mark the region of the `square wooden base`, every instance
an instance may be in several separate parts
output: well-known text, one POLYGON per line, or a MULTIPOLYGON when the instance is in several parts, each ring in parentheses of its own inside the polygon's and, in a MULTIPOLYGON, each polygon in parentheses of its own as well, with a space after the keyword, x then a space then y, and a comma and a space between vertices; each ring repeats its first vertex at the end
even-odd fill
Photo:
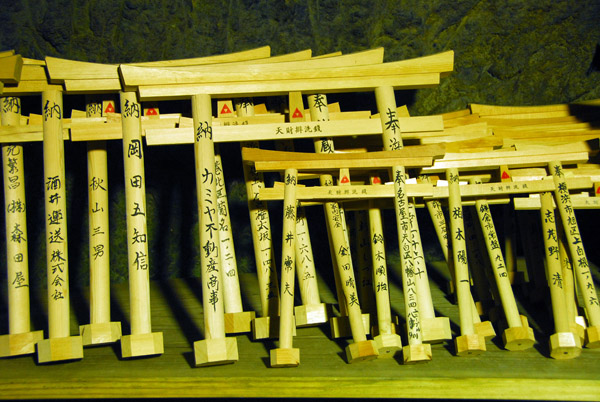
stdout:
POLYGON ((8 334, 0 336, 0 357, 6 357, 23 355, 35 353, 35 347, 38 342, 43 339, 43 331, 34 331, 15 334, 8 334))
POLYGON ((483 335, 476 333, 474 334, 466 335, 462 335, 455 338, 455 344, 456 352, 457 356, 476 356, 486 351, 485 339, 483 335))
MULTIPOLYGON (((275 339, 279 338, 279 329, 280 321, 278 316, 274 317, 267 316, 263 317, 257 317, 251 321, 252 336, 253 340, 270 339, 275 339)), ((294 324, 293 331, 293 335, 296 336, 296 328, 294 324)))
POLYGON ((251 332, 252 328, 252 322, 255 318, 255 311, 242 311, 244 312, 230 313, 224 313, 225 330, 226 334, 246 333, 251 332))
POLYGON ((586 339, 586 327, 578 323, 572 323, 570 326, 570 332, 572 332, 579 336, 581 345, 582 344, 584 344, 586 339))
POLYGON ((571 332, 565 332, 561 333, 556 333, 550 336, 550 356, 555 359, 560 360, 572 359, 578 357, 582 351, 581 341, 578 335, 571 332))
POLYGON ((504 347, 508 350, 512 351, 525 350, 530 348, 535 344, 535 339, 533 329, 528 326, 523 326, 519 327, 509 327, 503 331, 502 338, 504 343, 504 347))
POLYGON ((69 336, 69 337, 42 339, 37 344, 38 363, 46 363, 60 361, 83 359, 83 351, 82 336, 69 336))
POLYGON ((315 326, 320 325, 326 323, 330 315, 330 307, 324 303, 318 304, 311 304, 296 306, 295 311, 296 327, 304 327, 315 326))
POLYGON ((82 337, 84 346, 99 345, 114 343, 120 340, 122 334, 121 329, 121 322, 109 322, 107 323, 95 323, 79 326, 79 332, 82 337))
POLYGON ((274 368, 296 367, 300 364, 299 355, 299 348, 277 348, 270 351, 270 366, 274 368))
POLYGON ((378 351, 377 346, 373 340, 366 340, 364 341, 356 342, 349 344, 346 348, 346 355, 348 363, 354 363, 362 361, 371 360, 376 359, 379 355, 378 351))
POLYGON ((233 337, 228 338, 214 339, 207 339, 194 342, 194 347, 195 363, 196 367, 228 364, 233 363, 239 360, 237 344, 237 339, 233 337))
POLYGON ((402 348, 402 344, 400 336, 396 334, 380 334, 375 336, 373 340, 375 341, 379 354, 378 358, 393 358, 402 348))
POLYGON ((474 323, 474 328, 476 333, 482 336, 486 339, 492 338, 496 336, 496 333, 491 322, 489 321, 483 321, 478 323, 474 323))
POLYGON ((432 358, 431 344, 423 343, 422 344, 412 345, 407 345, 403 347, 403 360, 404 364, 411 364, 430 361, 432 358))
POLYGON ((591 326, 586 329, 586 337, 585 346, 588 348, 600 348, 600 325, 595 325, 597 326, 591 326))
MULTIPOLYGON (((341 338, 345 338, 352 337, 350 322, 348 316, 343 316, 339 317, 331 317, 329 321, 330 325, 331 333, 331 337, 334 339, 341 338)), ((370 315, 367 313, 363 313, 362 316, 365 333, 367 336, 370 332, 370 315)))
POLYGON ((452 339, 452 335, 450 327, 450 322, 448 317, 434 317, 432 318, 421 318, 421 325, 423 342, 428 343, 437 343, 452 339))
POLYGON ((164 353, 163 340, 163 336, 162 332, 156 332, 152 333, 127 335, 121 337, 121 352, 123 358, 129 358, 162 354, 164 353))

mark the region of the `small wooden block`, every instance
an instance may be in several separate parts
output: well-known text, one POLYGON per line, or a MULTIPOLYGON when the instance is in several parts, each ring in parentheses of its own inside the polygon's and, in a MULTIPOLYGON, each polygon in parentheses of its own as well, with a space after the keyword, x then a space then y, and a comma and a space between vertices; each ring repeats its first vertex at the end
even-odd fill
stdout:
POLYGON ((299 355, 299 348, 277 348, 270 351, 270 366, 274 368, 292 367, 296 367, 300 364, 299 355))
POLYGON ((318 304, 312 304, 296 306, 295 311, 296 327, 302 327, 315 326, 320 325, 326 323, 330 314, 330 307, 324 303, 318 304))
POLYGON ((37 344, 38 363, 45 363, 68 360, 83 359, 83 351, 82 336, 69 336, 69 337, 42 339, 37 344))
POLYGON ((578 335, 580 339, 580 343, 583 344, 585 343, 586 335, 586 327, 578 323, 572 323, 570 326, 571 333, 572 332, 578 335))
POLYGON ((432 318, 421 319, 421 323, 423 342, 428 343, 437 343, 452 339, 452 335, 450 327, 450 322, 448 317, 436 317, 432 318))
POLYGON ((480 335, 484 337, 485 339, 492 338, 497 335, 496 334, 496 333, 491 322, 489 321, 481 321, 483 322, 475 323, 474 326, 475 332, 480 335))
MULTIPOLYGON (((331 317, 329 321, 330 322, 331 336, 334 339, 351 337, 352 335, 350 324, 348 316, 344 316, 340 317, 331 317)), ((368 313, 362 314, 364 330, 366 335, 369 335, 370 325, 370 317, 368 313)))
POLYGON ((156 355, 164 353, 163 340, 163 336, 162 332, 156 332, 152 333, 140 334, 121 336, 121 350, 123 358, 128 358, 144 356, 156 355))
POLYGON ((402 344, 400 336, 396 334, 380 334, 375 336, 373 340, 375 341, 379 354, 379 358, 393 358, 397 352, 402 349, 402 344))
POLYGON ((555 359, 560 360, 572 359, 578 357, 582 351, 581 341, 578 335, 571 332, 564 332, 560 333, 556 333, 550 336, 550 356, 555 359))
POLYGON ((476 356, 486 351, 485 339, 484 336, 476 332, 475 334, 459 336, 455 338, 455 344, 456 352, 457 356, 476 356))
POLYGON ((586 329, 586 337, 585 346, 588 348, 600 348, 600 325, 595 325, 597 326, 591 326, 586 329))
MULTIPOLYGON (((391 329, 391 333, 394 334, 398 334, 398 328, 400 324, 398 322, 399 320, 397 316, 395 316, 393 321, 390 323, 391 329)), ((376 322, 371 328, 371 335, 374 337, 380 335, 379 328, 376 322)))
MULTIPOLYGON (((258 317, 254 318, 251 322, 252 330, 252 334, 253 340, 268 339, 275 339, 279 337, 279 317, 273 317, 268 316, 264 317, 258 317)), ((293 335, 296 336, 296 328, 294 325, 293 330, 293 335)))
POLYGON ((512 327, 505 329, 502 335, 503 341, 506 349, 511 351, 524 350, 531 348, 535 342, 535 339, 533 331, 534 330, 527 326, 523 326, 519 327, 512 327))
POLYGON ((242 311, 244 312, 232 313, 227 313, 224 315, 225 325, 225 330, 226 334, 244 333, 251 332, 252 328, 252 322, 255 318, 255 311, 242 311))
POLYGON ((239 360, 237 344, 237 339, 233 337, 228 338, 214 339, 206 339, 194 342, 195 363, 196 367, 203 366, 208 366, 228 364, 233 363, 239 360))
POLYGON ((120 340, 122 334, 121 329, 121 322, 109 322, 107 323, 95 323, 79 326, 80 335, 83 337, 83 345, 86 346, 107 344, 116 342, 120 340))
POLYGON ((0 336, 0 357, 8 357, 35 353, 35 345, 43 339, 43 331, 35 331, 16 334, 8 334, 0 336))
POLYGON ((403 347, 403 360, 404 364, 410 364, 431 361, 432 357, 431 345, 426 343, 415 345, 407 345, 403 347))
POLYGON ((346 348, 346 355, 348 363, 354 363, 362 361, 371 360, 376 359, 379 354, 376 343, 372 340, 367 340, 365 341, 356 342, 349 344, 346 348))

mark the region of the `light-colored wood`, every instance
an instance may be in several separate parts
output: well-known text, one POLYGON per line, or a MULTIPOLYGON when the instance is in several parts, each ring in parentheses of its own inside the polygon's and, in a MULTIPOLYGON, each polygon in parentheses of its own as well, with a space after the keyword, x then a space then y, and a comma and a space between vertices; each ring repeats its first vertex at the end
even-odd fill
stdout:
POLYGON ((423 251, 420 233, 414 204, 410 202, 409 209, 411 226, 411 240, 415 270, 415 280, 418 303, 420 310, 420 314, 423 342, 428 343, 435 343, 447 340, 452 339, 452 335, 450 327, 450 322, 448 317, 436 317, 432 300, 424 252, 423 251))
MULTIPOLYGON (((356 287, 356 283, 348 238, 345 232, 345 220, 342 210, 336 202, 329 202, 324 205, 327 226, 330 239, 331 253, 335 255, 334 269, 336 269, 339 280, 339 286, 344 297, 338 299, 340 306, 343 304, 347 314, 352 334, 353 342, 346 347, 346 354, 348 363, 374 358, 378 355, 376 345, 371 341, 367 341, 366 333, 356 287)), ((325 95, 318 94, 308 96, 308 103, 312 121, 328 121, 327 99, 325 95)), ((326 137, 319 141, 313 141, 316 153, 332 153, 334 145, 332 140, 326 137)), ((333 180, 331 175, 321 175, 319 180, 322 185, 333 186, 333 180)))
POLYGON ((13 55, 9 56, 0 58, 0 82, 7 84, 15 84, 20 81, 23 64, 23 60, 21 55, 13 55))
POLYGON ((539 113, 560 111, 563 112, 569 112, 569 106, 564 104, 533 106, 504 106, 480 104, 473 103, 469 105, 471 113, 478 114, 481 116, 491 116, 502 115, 539 113))
POLYGON ((123 150, 127 237, 130 297, 130 317, 131 335, 121 337, 121 351, 124 358, 159 354, 163 354, 162 333, 152 333, 149 285, 149 267, 147 233, 144 161, 141 130, 141 106, 133 92, 120 92, 120 108, 122 113, 123 150))
MULTIPOLYGON (((433 56, 428 56, 431 60, 436 59, 434 63, 426 63, 423 58, 413 59, 412 63, 408 60, 393 62, 372 64, 365 66, 356 65, 347 67, 340 63, 344 67, 314 67, 308 62, 304 63, 301 70, 294 70, 281 65, 279 70, 270 71, 267 75, 264 71, 254 72, 251 64, 247 69, 242 66, 236 71, 230 72, 221 68, 213 73, 204 70, 200 72, 143 68, 127 65, 121 65, 119 69, 125 86, 154 86, 174 83, 191 85, 213 83, 249 81, 278 81, 285 85, 289 81, 301 79, 338 79, 358 77, 363 77, 368 75, 377 76, 387 76, 432 73, 438 73, 451 70, 453 65, 453 52, 447 52, 433 56), (415 61, 420 63, 419 67, 415 67, 415 61)), ((336 60, 333 58, 313 60, 312 64, 336 60)))
MULTIPOLYGON (((402 343, 400 337, 396 332, 392 320, 386 258, 384 234, 382 221, 381 210, 375 207, 372 202, 368 211, 369 237, 371 248, 372 286, 372 291, 374 292, 377 311, 377 325, 378 335, 373 338, 376 343, 379 350, 379 358, 393 358, 402 348, 402 343)), ((373 175, 370 179, 371 184, 376 184, 373 175)))
POLYGON ((295 192, 297 181, 297 171, 294 169, 287 169, 284 174, 285 190, 283 212, 282 250, 281 275, 281 281, 279 343, 279 347, 270 351, 271 361, 271 367, 286 367, 294 365, 299 365, 299 350, 293 350, 294 304, 295 274, 296 262, 295 258, 296 238, 296 217, 297 209, 295 196, 295 192))
MULTIPOLYGON (((164 282, 150 281, 153 312, 169 312, 169 301, 176 300, 193 319, 181 321, 173 314, 153 314, 153 328, 163 332, 167 344, 164 355, 157 359, 138 359, 124 362, 117 358, 112 347, 86 349, 86 359, 78 363, 38 367, 33 358, 0 359, 0 389, 5 399, 79 398, 83 395, 101 398, 150 398, 157 395, 175 398, 324 398, 354 398, 358 395, 368 395, 374 398, 420 398, 425 391, 429 397, 443 399, 497 399, 499 394, 506 399, 563 400, 567 397, 573 400, 597 400, 600 393, 597 374, 600 363, 595 350, 584 349, 578 359, 571 362, 558 362, 548 358, 545 351, 534 348, 517 353, 504 351, 499 343, 489 343, 486 355, 475 359, 458 359, 450 348, 441 344, 431 346, 436 360, 426 365, 399 367, 396 359, 379 360, 360 364, 346 364, 339 342, 330 339, 327 332, 317 327, 300 329, 294 341, 303 351, 302 366, 289 372, 269 368, 269 353, 262 342, 253 342, 246 336, 237 337, 240 359, 236 364, 195 370, 190 367, 191 354, 181 355, 189 351, 189 325, 201 325, 202 305, 185 279, 171 279, 164 282), (175 293, 166 298, 163 290, 165 285, 175 293), (335 387, 327 386, 332 380, 335 372, 335 387), (61 373, 61 382, 57 382, 57 371, 61 373), (446 375, 450 367, 452 378, 446 375)), ((457 322, 457 310, 438 286, 438 281, 432 281, 432 292, 435 307, 446 312, 453 322, 457 322)), ((253 306, 259 304, 256 274, 242 274, 243 290, 253 306)), ((111 294, 124 310, 128 312, 128 297, 127 284, 113 284, 111 294)), ((393 291, 392 310, 401 311, 402 303, 400 292, 393 291)), ((334 296, 322 285, 322 301, 333 302, 334 296)), ((531 310, 531 317, 540 317, 544 308, 531 310)), ((35 300, 41 292, 38 287, 31 291, 35 300)), ((398 269, 399 263, 391 261, 390 271, 398 269)), ((435 258, 435 265, 444 263, 435 258)), ((541 332, 550 335, 551 330, 541 332)))
MULTIPOLYGON (((572 262, 579 287, 579 289, 585 308, 590 327, 595 327, 600 325, 600 306, 594 284, 591 276, 589 264, 583 247, 580 233, 572 205, 568 187, 562 169, 562 165, 560 161, 553 161, 548 164, 549 173, 552 174, 556 188, 554 192, 554 196, 567 240, 569 252, 572 257, 572 262)), ((587 346, 590 347, 600 347, 600 342, 587 346)))
POLYGON ((257 62, 270 57, 271 50, 269 45, 237 52, 193 58, 150 62, 136 63, 132 63, 132 65, 146 66, 151 67, 153 66, 166 67, 172 66, 177 67, 192 65, 212 64, 223 63, 231 63, 245 61, 257 61, 257 62))
MULTIPOLYGON (((67 80, 85 80, 118 79, 118 65, 104 64, 76 61, 51 57, 46 56, 45 62, 51 78, 53 82, 61 82, 67 80)), ((200 64, 204 61, 210 63, 216 63, 258 59, 264 58, 270 56, 270 47, 266 46, 241 52, 217 56, 209 56, 205 58, 187 59, 174 60, 161 62, 131 63, 133 65, 156 66, 160 66, 164 67, 178 65, 183 66, 191 64, 200 64)), ((121 88, 119 83, 117 90, 121 88)))
MULTIPOLYGON (((8 298, 8 334, 0 336, 0 357, 4 357, 35 353, 35 344, 43 338, 43 331, 31 331, 30 320, 29 266, 28 261, 25 186, 24 178, 23 147, 18 144, 2 144, 4 191, 6 255, 8 298)), ((20 122, 21 103, 19 98, 2 97, 0 101, 1 126, 18 126, 20 122)))
MULTIPOLYGON (((356 259, 356 266, 358 286, 359 300, 361 300, 361 310, 365 313, 373 314, 376 313, 376 305, 373 284, 373 272, 371 240, 369 228, 369 223, 368 210, 359 210, 354 213, 354 231, 355 235, 351 237, 354 242, 356 259)), ((373 177, 369 180, 380 182, 379 177, 373 177)), ((371 334, 375 333, 374 329, 371 329, 371 334)), ((385 268, 385 263, 380 265, 385 268)), ((368 201, 369 205, 372 202, 368 201)))
MULTIPOLYGON (((494 223, 488 203, 483 199, 476 200, 476 208, 479 221, 493 274, 499 294, 508 327, 503 334, 503 339, 506 350, 523 350, 532 347, 535 341, 532 328, 527 327, 523 327, 514 295, 511 285, 506 265, 504 261, 494 223)), ((476 178, 471 181, 475 183, 480 183, 480 179, 476 178)))
POLYGON ((61 360, 79 359, 83 357, 82 340, 81 336, 70 336, 70 303, 66 214, 66 191, 64 151, 61 122, 63 114, 62 93, 58 91, 44 91, 42 95, 43 124, 44 138, 43 142, 45 189, 46 233, 46 250, 48 287, 48 329, 49 339, 45 339, 37 343, 38 363, 46 363, 61 360))
POLYGON ((458 170, 454 168, 447 170, 446 174, 448 181, 448 188, 449 194, 448 205, 450 217, 450 231, 453 253, 453 264, 455 271, 455 282, 459 311, 461 334, 455 340, 455 348, 458 356, 469 356, 478 354, 486 350, 485 339, 482 335, 475 331, 475 326, 473 320, 473 307, 470 296, 471 296, 469 275, 468 270, 462 205, 461 204, 461 190, 459 184, 459 179, 458 170))
MULTIPOLYGON (((274 254, 269 214, 266 203, 258 199, 257 195, 261 188, 264 188, 264 176, 249 165, 244 165, 243 168, 252 235, 256 267, 261 299, 261 317, 256 317, 252 325, 253 330, 252 335, 255 340, 274 337, 278 337, 280 303, 276 264, 274 254)), ((236 103, 236 111, 239 117, 249 117, 254 115, 254 104, 249 99, 236 103)), ((244 143, 245 145, 258 147, 257 143, 244 143)))
POLYGON ((233 240, 233 235, 227 196, 221 156, 217 148, 215 148, 215 174, 218 224, 219 234, 219 253, 222 272, 225 320, 225 333, 233 333, 250 332, 251 328, 251 320, 255 318, 254 312, 247 312, 243 311, 236 256, 233 240))
MULTIPOLYGON (((254 124, 266 120, 279 119, 283 120, 283 116, 277 115, 270 117, 259 116, 252 118, 239 118, 231 121, 232 125, 214 126, 214 142, 221 142, 282 140, 308 138, 333 137, 378 134, 382 133, 381 124, 378 120, 368 119, 357 119, 328 121, 296 122, 285 123, 269 122, 265 121, 261 124, 254 124), (247 120, 253 126, 248 126, 243 119, 247 120), (238 120, 240 124, 233 124, 238 120)), ((173 143, 193 143, 193 129, 185 128, 157 129, 147 129, 147 137, 150 145, 173 143)), ((429 131, 439 126, 440 118, 426 116, 422 117, 399 118, 406 125, 409 138, 417 137, 423 131, 429 131)), ((73 127, 75 139, 84 135, 83 127, 73 127)))
MULTIPOLYGON (((414 263, 411 250, 410 215, 406 190, 406 173, 405 166, 400 164, 391 166, 391 177, 394 182, 394 203, 401 267, 401 276, 405 302, 406 327, 408 342, 408 347, 403 348, 403 359, 405 363, 411 363, 419 361, 426 361, 431 359, 431 353, 421 353, 416 350, 430 350, 430 344, 422 344, 422 337, 421 314, 416 291, 414 263)), ((388 86, 376 88, 375 93, 377 106, 383 130, 383 146, 385 152, 403 149, 402 126, 399 125, 393 87, 388 86)))
POLYGON ((319 92, 341 92, 365 90, 371 90, 386 84, 398 89, 415 89, 435 87, 440 83, 440 73, 421 73, 415 74, 376 76, 369 75, 356 77, 340 78, 315 78, 309 79, 299 73, 297 79, 283 81, 226 82, 222 83, 192 84, 155 85, 149 86, 140 86, 138 90, 142 101, 185 99, 195 93, 209 93, 218 98, 265 96, 275 96, 284 95, 292 91, 299 91, 307 94, 319 92))
MULTIPOLYGON (((332 309, 320 300, 315 264, 308 224, 304 207, 298 206, 297 211, 295 254, 296 254, 296 266, 297 278, 301 295, 302 305, 296 306, 294 310, 295 318, 297 327, 319 325, 327 322, 332 309)), ((301 93, 297 92, 293 92, 288 95, 289 110, 290 108, 289 121, 294 122, 304 121, 306 116, 301 93)), ((293 151, 294 145, 292 140, 286 140, 282 141, 277 141, 276 146, 278 150, 282 150, 293 151)))
POLYGON ((555 333, 550 336, 550 356, 556 359, 568 359, 578 357, 581 353, 581 341, 578 335, 571 332, 571 326, 566 304, 566 296, 563 286, 563 274, 558 251, 559 244, 557 228, 555 222, 554 207, 552 204, 552 195, 549 191, 540 195, 541 205, 540 214, 544 244, 546 267, 546 273, 547 281, 550 292, 555 333))
MULTIPOLYGON (((108 185, 107 152, 105 142, 88 142, 87 147, 88 177, 89 255, 90 267, 90 324, 79 326, 84 346, 117 342, 121 336, 121 322, 111 322, 110 313, 110 261, 108 185)), ((90 100, 86 105, 86 114, 88 118, 101 117, 102 113, 102 103, 90 100)))
POLYGON ((235 338, 225 339, 225 332, 223 290, 223 271, 219 253, 220 235, 218 225, 215 161, 215 155, 214 144, 212 140, 212 118, 211 99, 209 95, 194 95, 192 99, 192 112, 196 134, 194 147, 195 159, 196 185, 198 204, 202 288, 204 315, 204 333, 205 339, 194 343, 195 357, 195 365, 200 366, 231 363, 237 359, 237 346, 235 338), (230 351, 234 348, 235 352, 230 351))

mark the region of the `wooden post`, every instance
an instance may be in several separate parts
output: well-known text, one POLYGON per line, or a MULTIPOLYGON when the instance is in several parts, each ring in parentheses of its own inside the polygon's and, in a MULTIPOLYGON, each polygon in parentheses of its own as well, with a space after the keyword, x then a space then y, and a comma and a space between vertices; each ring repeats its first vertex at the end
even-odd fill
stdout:
POLYGON ((228 204, 221 156, 216 146, 215 153, 215 172, 218 222, 219 232, 219 240, 220 256, 222 272, 225 313, 224 317, 225 323, 225 333, 242 333, 251 331, 251 325, 252 321, 255 317, 255 311, 243 311, 239 278, 233 240, 233 235, 228 204))
MULTIPOLYGON (((403 347, 403 357, 404 363, 413 363, 431 360, 431 346, 422 342, 422 332, 420 312, 417 297, 411 248, 410 215, 408 207, 408 199, 405 187, 407 177, 404 166, 393 166, 392 171, 392 179, 394 183, 395 198, 394 203, 396 218, 400 257, 408 340, 409 344, 403 347)), ((388 151, 401 149, 403 145, 400 126, 397 115, 394 91, 392 87, 377 87, 375 91, 377 107, 379 112, 383 131, 383 138, 384 150, 388 151)))
POLYGON ((576 333, 579 337, 582 345, 585 341, 586 331, 585 318, 579 315, 578 308, 573 267, 566 245, 566 238, 560 219, 556 221, 556 231, 558 238, 558 247, 562 271, 562 282, 568 320, 571 327, 571 332, 576 333))
MULTIPOLYGON (((382 358, 390 358, 394 357, 396 353, 402 349, 402 342, 400 337, 397 333, 395 325, 392 319, 388 276, 387 272, 386 255, 383 227, 380 209, 375 207, 374 203, 370 200, 368 209, 369 225, 369 236, 371 248, 371 258, 373 291, 375 296, 377 311, 377 334, 374 339, 379 350, 379 356, 382 358)), ((374 177, 370 177, 370 182, 374 185, 374 177)))
POLYGON ((586 346, 590 348, 600 348, 600 305, 591 274, 587 258, 583 246, 567 185, 560 161, 553 161, 548 164, 548 168, 553 177, 555 185, 554 197, 561 219, 568 244, 568 248, 571 255, 577 282, 584 304, 589 324, 586 330, 586 346))
MULTIPOLYGON (((355 212, 356 241, 355 239, 356 251, 356 258, 358 278, 358 292, 361 303, 363 313, 376 314, 376 304, 374 294, 373 270, 371 246, 371 240, 369 226, 369 217, 368 210, 359 210, 355 212)), ((374 334, 378 331, 373 327, 370 332, 374 334)), ((385 269, 385 264, 381 264, 385 269)))
MULTIPOLYGON (((533 331, 527 324, 527 320, 524 316, 520 316, 512 289, 508 271, 504 262, 494 224, 489 206, 486 200, 478 199, 476 202, 476 209, 493 273, 508 326, 503 333, 502 337, 506 349, 511 350, 523 350, 532 347, 535 341, 533 331)), ((477 184, 481 183, 480 179, 476 178, 472 181, 477 184)))
POLYGON ((415 268, 415 281, 418 303, 420 308, 423 342, 434 343, 452 339, 449 317, 436 317, 433 305, 425 260, 417 218, 415 205, 410 202, 409 207, 410 220, 411 240, 413 252, 413 260, 415 268))
POLYGON ((550 291, 553 315, 555 327, 555 333, 550 336, 550 356, 556 359, 568 359, 578 357, 581 353, 581 341, 578 335, 572 332, 563 286, 563 274, 560 260, 559 245, 558 240, 559 234, 555 222, 554 206, 553 206, 551 193, 546 192, 541 194, 541 208, 540 213, 544 243, 547 276, 547 280, 550 291))
POLYGON ((446 174, 448 182, 449 192, 449 197, 448 202, 450 214, 450 234, 452 243, 454 267, 455 267, 455 284, 458 301, 461 333, 455 340, 455 345, 457 356, 467 356, 478 355, 486 350, 485 342, 485 338, 476 332, 473 320, 473 305, 471 301, 470 281, 469 277, 467 261, 467 254, 465 238, 458 170, 455 167, 447 170, 446 174))
MULTIPOLYGON (((304 208, 299 205, 297 213, 296 242, 296 249, 297 275, 302 303, 303 304, 295 307, 295 318, 297 327, 319 325, 327 322, 330 314, 328 306, 320 301, 319 289, 316 277, 316 272, 308 225, 304 208)), ((305 121, 304 110, 301 92, 290 92, 288 97, 289 101, 289 122, 300 122, 305 121)), ((292 139, 291 140, 277 141, 276 147, 283 147, 290 151, 294 148, 292 139)))
POLYGON ((130 308, 131 335, 121 336, 121 349, 123 358, 160 354, 164 353, 162 332, 152 332, 151 321, 149 282, 149 267, 146 216, 146 208, 144 164, 141 127, 141 106, 137 99, 135 92, 120 92, 120 104, 123 138, 124 175, 128 249, 130 308))
POLYGON ((212 135, 212 111, 210 95, 193 95, 192 100, 192 112, 194 124, 195 140, 194 144, 196 180, 198 205, 203 303, 205 334, 205 339, 194 342, 195 366, 206 366, 231 363, 238 361, 237 338, 225 338, 225 332, 222 269, 219 254, 219 234, 217 216, 217 201, 215 171, 214 145, 212 135))
POLYGON ((294 314, 294 292, 295 270, 296 263, 295 259, 296 227, 296 200, 295 193, 297 181, 297 169, 286 169, 284 176, 285 189, 284 194, 283 219, 282 250, 281 296, 279 338, 279 347, 270 351, 270 361, 271 367, 294 367, 299 365, 299 348, 293 348, 294 314))
MULTIPOLYGON (((111 322, 110 315, 110 263, 109 240, 109 212, 108 189, 107 154, 106 141, 92 141, 87 143, 89 218, 89 250, 90 272, 90 324, 80 326, 79 330, 82 337, 84 346, 111 343, 118 341, 121 337, 121 322, 111 322)), ((86 117, 100 117, 102 113, 102 103, 90 100, 86 105, 86 117)))
MULTIPOLYGON (((253 339, 278 338, 279 318, 279 310, 280 306, 276 264, 274 259, 269 214, 266 203, 257 199, 259 189, 264 187, 264 180, 263 175, 259 173, 251 166, 244 164, 243 168, 246 185, 251 228, 252 232, 262 311, 261 317, 256 317, 252 322, 252 331, 253 339)), ((238 116, 254 116, 254 105, 249 99, 236 102, 238 116)), ((258 142, 241 142, 240 147, 258 147, 258 142)))
MULTIPOLYGON (((6 241, 9 333, 5 335, 0 335, 0 357, 7 357, 35 353, 35 344, 43 338, 43 331, 31 331, 30 324, 29 279, 27 240, 27 232, 25 190, 23 158, 23 147, 18 144, 2 144, 6 241)), ((1 126, 20 126, 21 108, 20 99, 16 97, 4 97, 0 99, 1 126)))
POLYGON ((49 339, 41 340, 38 344, 38 362, 42 363, 83 358, 82 336, 70 336, 70 303, 68 268, 66 190, 66 186, 64 162, 64 150, 62 126, 63 107, 62 102, 62 92, 55 90, 43 91, 42 98, 43 120, 43 145, 45 190, 47 275, 48 287, 48 305, 49 339))
MULTIPOLYGON (((340 285, 344 296, 339 302, 346 307, 353 340, 346 348, 347 361, 350 363, 377 358, 379 353, 375 342, 366 338, 366 332, 357 292, 348 240, 344 228, 343 216, 339 204, 334 202, 326 202, 325 207, 326 222, 331 234, 330 238, 332 246, 331 251, 335 256, 340 285)), ((312 121, 328 120, 327 98, 322 94, 308 95, 308 102, 312 121)), ((333 152, 333 141, 329 139, 314 142, 316 151, 333 152)), ((320 175, 321 185, 333 185, 332 175, 320 175)))

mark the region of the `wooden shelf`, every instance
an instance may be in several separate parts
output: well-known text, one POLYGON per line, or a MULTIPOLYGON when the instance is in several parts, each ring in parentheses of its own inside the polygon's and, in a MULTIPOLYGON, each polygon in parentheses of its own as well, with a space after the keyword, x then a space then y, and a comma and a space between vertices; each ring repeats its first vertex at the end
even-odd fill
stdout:
MULTIPOLYGON (((347 340, 330 340, 328 326, 298 329, 293 346, 300 348, 300 367, 276 369, 268 367, 269 351, 276 342, 253 342, 248 335, 238 336, 239 361, 234 364, 194 369, 192 342, 202 338, 203 321, 198 279, 180 279, 151 283, 153 331, 162 331, 164 335, 164 355, 123 361, 118 346, 85 348, 83 360, 49 365, 38 365, 34 356, 0 359, 0 399, 62 398, 228 397, 307 397, 368 398, 432 398, 571 400, 598 400, 600 396, 600 351, 585 349, 579 358, 559 362, 547 357, 548 333, 542 333, 535 321, 550 316, 527 311, 531 324, 536 328, 537 346, 527 351, 511 352, 503 350, 493 341, 487 341, 487 352, 477 357, 455 357, 452 343, 432 345, 433 358, 431 362, 415 365, 401 365, 401 358, 388 360, 380 359, 351 365, 346 363, 344 352, 347 340)), ((128 292, 126 283, 112 286, 113 320, 123 321, 124 334, 128 334, 128 292)), ((457 309, 432 280, 432 292, 437 314, 450 317, 454 331, 458 330, 457 309)), ((241 283, 247 309, 259 309, 255 275, 243 274, 241 283)), ((86 300, 73 291, 72 333, 76 333, 78 316, 86 324, 86 300)), ((402 314, 402 298, 395 281, 391 281, 393 311, 402 314)), ((330 289, 321 282, 323 302, 333 303, 334 299, 330 289)), ((36 296, 45 301, 42 289, 36 296)))

